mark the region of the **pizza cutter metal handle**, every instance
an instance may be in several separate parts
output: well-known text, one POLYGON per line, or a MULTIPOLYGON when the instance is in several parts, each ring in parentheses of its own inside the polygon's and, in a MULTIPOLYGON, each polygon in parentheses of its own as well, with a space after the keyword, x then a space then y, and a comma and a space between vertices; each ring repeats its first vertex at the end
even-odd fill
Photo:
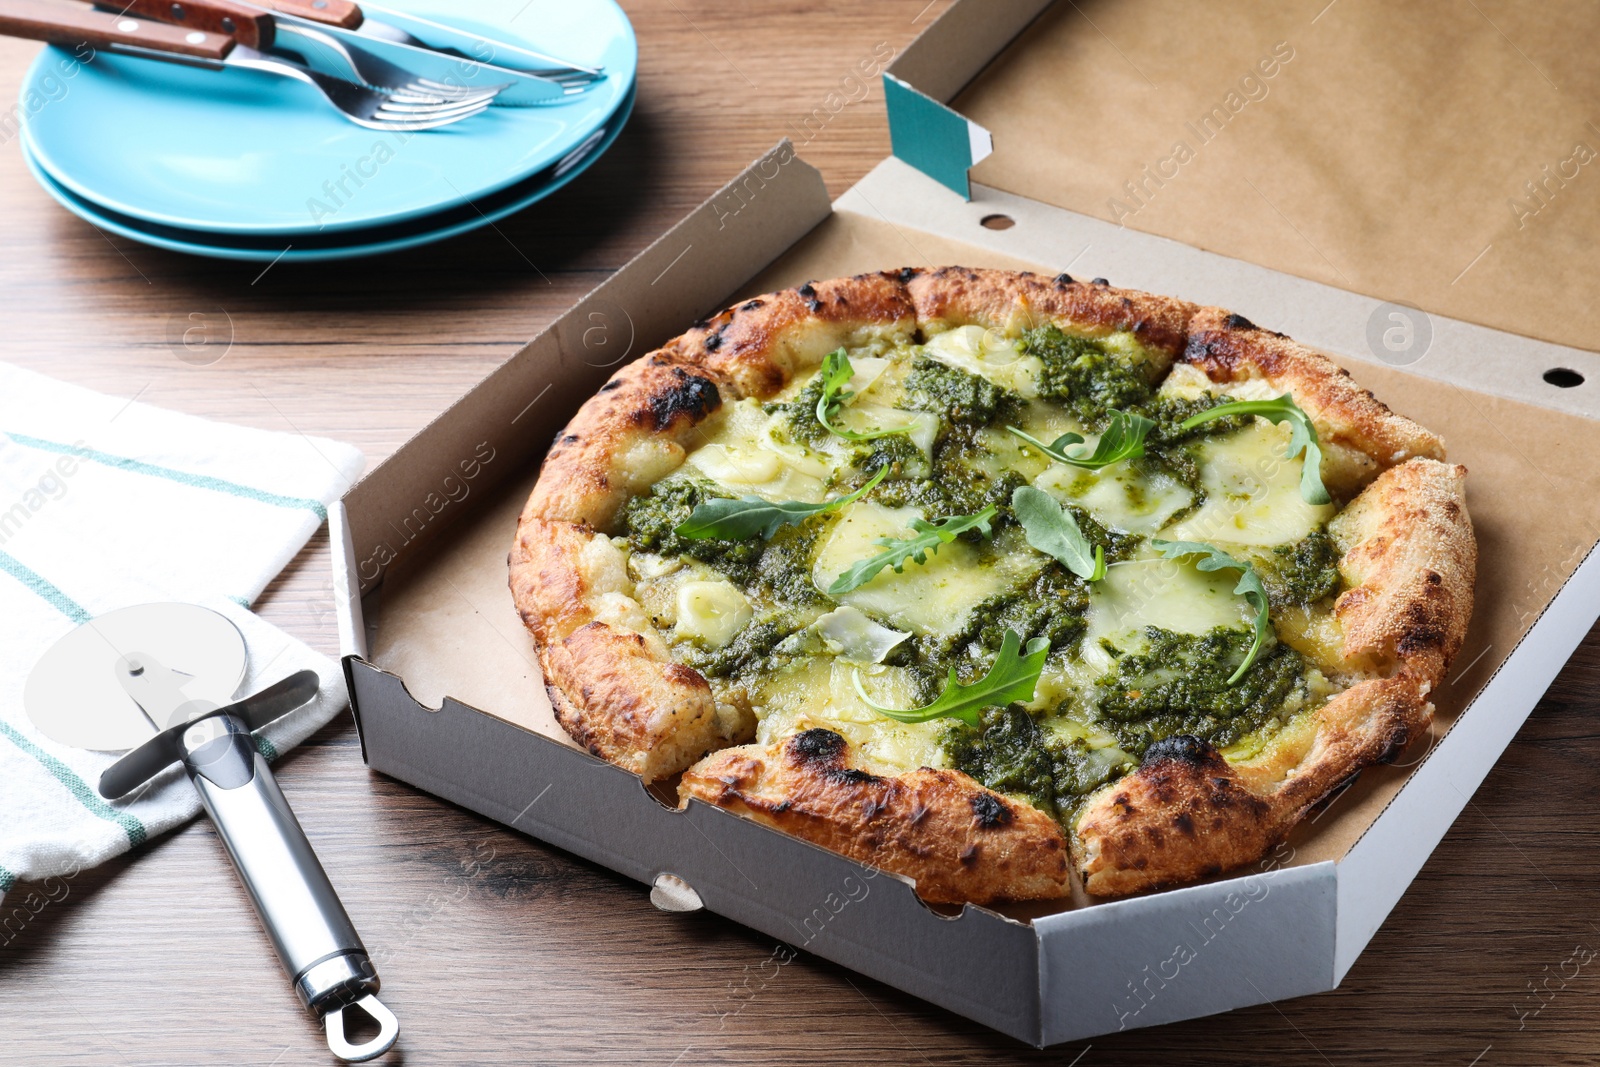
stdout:
POLYGON ((127 655, 116 665, 124 688, 146 711, 163 710, 162 721, 178 722, 120 760, 102 777, 102 789, 120 790, 139 775, 157 772, 172 759, 180 760, 235 867, 282 964, 304 1004, 324 1022, 330 1049, 344 1060, 359 1061, 374 1058, 391 1048, 398 1035, 398 1020, 376 997, 380 982, 370 957, 264 758, 257 749, 250 727, 260 726, 304 703, 316 692, 315 678, 297 675, 236 704, 192 718, 193 705, 180 703, 175 675, 147 655, 127 655), (380 1025, 378 1036, 359 1046, 345 1038, 344 1009, 357 1005, 380 1025))
POLYGON ((331 1050, 346 1060, 372 1059, 392 1046, 398 1035, 398 1020, 375 998, 380 984, 374 965, 325 872, 243 721, 231 715, 220 715, 197 722, 183 735, 184 765, 297 992, 305 1005, 324 1020, 331 1050), (358 1005, 380 1025, 379 1035, 360 1046, 351 1045, 345 1037, 343 1011, 352 1005, 358 1005))

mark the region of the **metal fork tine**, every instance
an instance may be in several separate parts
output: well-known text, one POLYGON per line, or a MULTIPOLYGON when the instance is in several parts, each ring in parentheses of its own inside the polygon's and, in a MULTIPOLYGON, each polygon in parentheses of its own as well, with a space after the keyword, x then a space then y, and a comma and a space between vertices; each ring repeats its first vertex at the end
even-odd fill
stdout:
POLYGON ((436 83, 431 83, 424 79, 418 79, 407 87, 410 91, 437 95, 452 100, 492 100, 508 87, 509 83, 470 90, 463 90, 448 95, 442 90, 435 88, 436 83))
POLYGON ((419 107, 401 102, 386 102, 376 109, 375 114, 392 116, 404 120, 427 120, 473 114, 489 106, 486 102, 448 108, 436 107, 419 107))
POLYGON ((473 104, 492 101, 495 93, 483 93, 459 97, 442 97, 436 94, 408 86, 404 88, 390 91, 388 95, 393 99, 414 103, 451 105, 464 104, 473 104))
POLYGON ((492 99, 513 85, 509 82, 483 86, 465 87, 452 86, 426 78, 419 77, 409 84, 414 91, 434 93, 441 96, 463 99, 473 98, 492 99))
POLYGON ((383 113, 380 109, 369 121, 383 128, 398 131, 415 131, 442 127, 475 116, 488 108, 489 104, 483 103, 466 111, 441 117, 419 119, 414 117, 407 118, 383 113))
POLYGON ((487 101, 477 101, 466 103, 441 104, 437 103, 415 103, 389 97, 377 110, 393 113, 420 116, 442 115, 473 110, 487 105, 487 101))

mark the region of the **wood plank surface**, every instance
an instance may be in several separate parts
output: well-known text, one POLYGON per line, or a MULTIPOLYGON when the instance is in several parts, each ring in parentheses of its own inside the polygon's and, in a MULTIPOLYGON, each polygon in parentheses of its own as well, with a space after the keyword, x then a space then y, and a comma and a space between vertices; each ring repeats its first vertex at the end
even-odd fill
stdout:
MULTIPOLYGON (((772 941, 711 915, 663 915, 637 884, 365 770, 350 720, 342 716, 279 764, 280 780, 377 961, 404 1034, 393 1064, 978 1064, 1592 1064, 1600 1021, 1600 784, 1593 769, 1600 760, 1600 642, 1591 634, 1338 991, 1188 1023, 1113 1035, 1039 1052, 808 955, 775 968, 772 941)), ((888 152, 879 88, 822 124, 802 125, 861 60, 908 43, 947 0, 825 0, 803 5, 738 0, 623 0, 639 32, 642 66, 638 112, 612 151, 571 188, 495 227, 412 253, 328 266, 229 264, 160 252, 103 233, 60 210, 27 176, 15 136, 0 143, 0 358, 107 392, 241 424, 352 440, 373 463, 783 134, 794 135, 837 195, 888 152), (204 326, 220 358, 184 350, 183 331, 204 326)), ((207 824, 195 823, 103 868, 83 872, 0 949, 0 1065, 254 1064, 275 1067, 331 1062, 320 1034, 291 993, 207 824)), ((309 546, 261 601, 261 614, 326 653, 337 653, 325 533, 309 546)), ((0 40, 0 100, 11 101, 36 45, 0 40)))

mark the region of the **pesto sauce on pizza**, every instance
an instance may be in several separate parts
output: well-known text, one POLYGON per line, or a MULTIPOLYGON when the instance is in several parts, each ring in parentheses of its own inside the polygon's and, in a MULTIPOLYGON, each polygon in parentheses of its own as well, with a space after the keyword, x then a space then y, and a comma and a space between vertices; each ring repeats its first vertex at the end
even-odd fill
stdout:
POLYGON ((1068 822, 1088 794, 1134 768, 1151 743, 1186 734, 1239 753, 1258 746, 1295 715, 1321 705, 1338 687, 1317 666, 1334 658, 1270 638, 1239 678, 1253 641, 1252 614, 1232 589, 1237 573, 1200 571, 1192 561, 1161 558, 1151 540, 1205 542, 1254 569, 1274 611, 1324 619, 1339 585, 1336 550, 1324 527, 1336 508, 1306 504, 1297 491, 1303 459, 1289 459, 1289 430, 1262 419, 1226 416, 1186 430, 1183 421, 1228 400, 1186 367, 1155 384, 1146 354, 1129 334, 1090 339, 1048 325, 1011 339, 966 326, 913 345, 868 344, 850 350, 848 403, 835 403, 821 372, 799 379, 776 401, 731 403, 701 427, 705 435, 682 467, 627 504, 622 530, 639 598, 678 659, 708 677, 719 700, 752 712, 762 741, 821 725, 845 735, 866 765, 893 773, 923 765, 955 767, 1068 822), (972 684, 994 663, 1007 630, 1050 650, 1032 702, 985 709, 977 724, 949 719, 910 723, 888 719, 857 698, 856 675, 880 704, 911 708, 934 701, 950 677, 972 684), (678 530, 699 506, 744 497, 819 504, 859 490, 881 471, 881 480, 860 499, 752 538, 686 537, 678 530), (1024 485, 1047 492, 1108 567, 1094 583, 1029 544, 1011 501, 1024 485), (1150 419, 1142 453, 1092 471, 1058 461, 1006 428, 1047 443, 1068 432, 1081 435, 1085 455, 1115 411, 1150 419), (921 558, 908 554, 844 593, 826 593, 849 568, 943 520, 979 515, 993 513, 947 542, 928 535, 921 558))

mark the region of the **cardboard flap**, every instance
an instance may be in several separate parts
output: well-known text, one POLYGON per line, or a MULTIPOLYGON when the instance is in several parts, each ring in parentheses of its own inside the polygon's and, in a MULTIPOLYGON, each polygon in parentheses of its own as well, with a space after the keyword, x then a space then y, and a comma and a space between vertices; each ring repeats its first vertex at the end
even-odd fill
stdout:
POLYGON ((453 419, 438 418, 365 476, 344 498, 355 577, 363 593, 375 587, 392 564, 433 540, 460 517, 469 494, 487 495, 508 478, 519 477, 541 461, 557 428, 535 406, 561 411, 561 422, 617 368, 685 329, 687 322, 715 310, 711 293, 727 293, 772 259, 772 249, 797 240, 829 214, 830 206, 821 174, 796 156, 791 142, 785 139, 577 304, 456 403, 453 419), (653 279, 642 288, 618 282, 622 273, 653 279))
POLYGON ((1411 6, 1364 0, 1272 7, 1245 0, 1057 3, 1030 25, 1028 4, 958 3, 907 50, 890 71, 937 100, 951 100, 952 83, 1018 29, 1022 35, 951 102, 957 111, 994 134, 994 153, 972 171, 978 183, 1387 301, 1576 348, 1600 350, 1600 306, 1588 299, 1600 229, 1600 129, 1586 108, 1600 90, 1600 69, 1587 59, 1600 39, 1600 7, 1590 4, 1411 6))

